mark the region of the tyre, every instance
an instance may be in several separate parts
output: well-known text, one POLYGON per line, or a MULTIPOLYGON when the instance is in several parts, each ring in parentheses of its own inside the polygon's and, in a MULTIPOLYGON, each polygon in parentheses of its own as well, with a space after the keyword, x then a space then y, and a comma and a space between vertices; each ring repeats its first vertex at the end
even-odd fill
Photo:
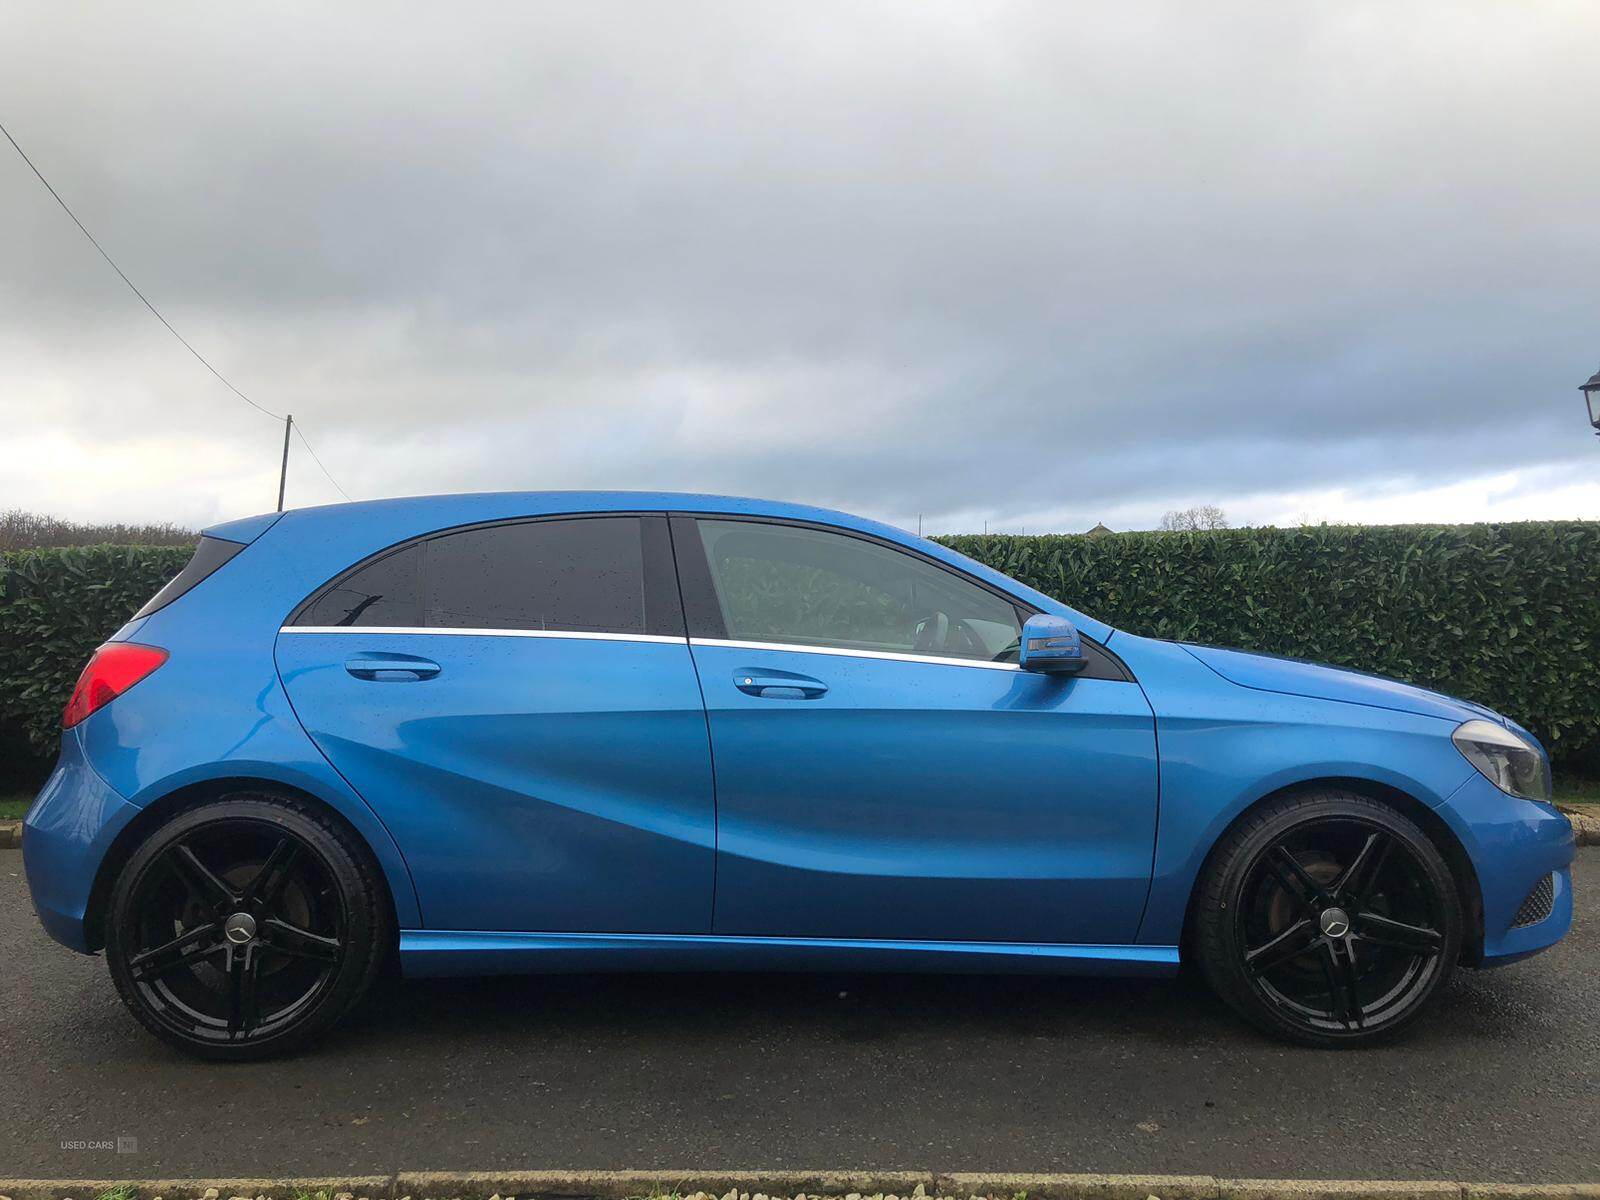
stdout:
POLYGON ((1209 983, 1229 1005, 1261 1029, 1300 1044, 1334 1048, 1366 1044, 1393 1036, 1419 1016, 1446 983, 1460 953, 1464 922, 1458 891, 1447 865, 1426 835, 1401 813, 1365 797, 1333 789, 1281 798, 1239 823, 1214 850, 1201 879, 1193 925, 1195 950, 1209 983))
POLYGON ((251 1060, 288 1052, 325 1031, 362 997, 387 954, 393 926, 379 876, 364 848, 330 818, 290 798, 250 793, 231 795, 179 813, 137 847, 114 884, 107 919, 106 954, 113 980, 126 1006, 158 1037, 187 1053, 214 1060, 251 1060))

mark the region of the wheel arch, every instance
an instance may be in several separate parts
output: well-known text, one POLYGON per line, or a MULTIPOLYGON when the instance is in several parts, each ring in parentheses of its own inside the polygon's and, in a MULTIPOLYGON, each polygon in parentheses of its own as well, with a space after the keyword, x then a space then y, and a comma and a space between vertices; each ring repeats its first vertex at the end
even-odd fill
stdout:
POLYGON ((380 855, 364 833, 334 805, 308 790, 278 780, 246 775, 205 779, 180 786, 149 802, 118 834, 99 863, 85 910, 84 931, 86 946, 92 953, 105 947, 105 916, 112 890, 122 868, 140 844, 154 831, 177 814, 204 803, 238 792, 254 792, 289 797, 331 818, 347 836, 353 849, 367 856, 375 876, 383 882, 381 901, 387 906, 391 930, 398 930, 398 912, 394 890, 395 884, 380 855))
POLYGON ((1219 830, 1190 886, 1182 930, 1182 945, 1187 949, 1190 945, 1196 902, 1217 850, 1237 826, 1267 805, 1287 796, 1329 789, 1347 791, 1388 806, 1414 822, 1436 848, 1450 870, 1467 922, 1462 943, 1461 962, 1473 966, 1482 960, 1485 926, 1481 887, 1473 862, 1457 835, 1436 811, 1413 795, 1394 785, 1366 778, 1347 776, 1327 776, 1297 781, 1265 793, 1241 809, 1228 824, 1219 830))

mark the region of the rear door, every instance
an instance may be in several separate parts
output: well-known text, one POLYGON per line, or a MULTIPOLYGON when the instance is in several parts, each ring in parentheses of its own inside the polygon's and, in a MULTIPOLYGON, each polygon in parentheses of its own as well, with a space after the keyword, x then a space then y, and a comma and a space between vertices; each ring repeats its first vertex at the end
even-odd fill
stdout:
POLYGON ((611 514, 508 522, 447 531, 387 551, 353 569, 300 607, 277 639, 279 670, 296 712, 318 747, 387 823, 411 868, 428 928, 565 932, 705 933, 710 925, 715 832, 710 759, 703 706, 687 644, 665 517, 611 514))

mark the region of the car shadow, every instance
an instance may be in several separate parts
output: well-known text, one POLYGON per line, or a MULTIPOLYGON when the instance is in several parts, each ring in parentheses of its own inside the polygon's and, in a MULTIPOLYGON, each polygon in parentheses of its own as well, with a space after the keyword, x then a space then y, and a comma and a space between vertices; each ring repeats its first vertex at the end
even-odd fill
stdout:
POLYGON ((1186 976, 1156 981, 1024 976, 772 973, 656 973, 501 977, 449 980, 383 979, 365 1003, 341 1026, 340 1038, 355 1036, 378 1042, 405 1039, 419 1031, 470 1040, 536 1029, 569 1037, 649 1035, 731 1038, 778 1033, 799 1040, 870 1043, 950 1033, 966 1037, 1065 1038, 1109 1033, 1165 1044, 1239 1037, 1239 1022, 1203 985, 1186 976))
MULTIPOLYGON (((1086 1040, 1202 1050, 1254 1048, 1317 1055, 1325 1051, 1293 1046, 1256 1031, 1224 1005, 1194 971, 1156 980, 1028 976, 808 973, 674 973, 543 975, 417 980, 386 976, 341 1026, 334 1041, 362 1044, 369 1051, 404 1044, 414 1054, 419 1033, 440 1046, 501 1045, 530 1034, 579 1042, 655 1038, 677 1043, 760 1044, 777 1037, 787 1044, 934 1044, 942 1036, 970 1041, 1086 1040)), ((1484 1042, 1517 1041, 1540 1028, 1556 1033, 1567 1019, 1547 1004, 1535 973, 1458 971, 1430 1014, 1396 1040, 1356 1051, 1364 1054, 1399 1049, 1426 1055, 1455 1046, 1463 1034, 1484 1042)))

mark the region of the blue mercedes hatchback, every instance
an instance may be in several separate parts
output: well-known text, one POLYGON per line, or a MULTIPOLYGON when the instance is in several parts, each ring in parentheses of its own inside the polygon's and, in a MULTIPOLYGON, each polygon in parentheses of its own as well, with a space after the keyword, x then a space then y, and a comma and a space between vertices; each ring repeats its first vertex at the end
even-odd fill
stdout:
POLYGON ((1346 1046, 1393 1034, 1419 1015, 1459 965, 1501 965, 1552 945, 1571 925, 1572 829, 1551 804, 1547 755, 1516 723, 1478 706, 1361 673, 1123 633, 941 546, 871 521, 794 505, 699 495, 525 492, 420 498, 291 511, 211 528, 187 568, 93 655, 65 711, 60 762, 27 816, 22 850, 37 913, 55 939, 84 953, 104 948, 115 987, 138 1019, 173 1046, 214 1059, 255 1058, 299 1045, 350 1011, 390 958, 408 975, 655 969, 841 969, 1162 975, 1193 959, 1227 1003, 1265 1030, 1306 1044, 1346 1046))

